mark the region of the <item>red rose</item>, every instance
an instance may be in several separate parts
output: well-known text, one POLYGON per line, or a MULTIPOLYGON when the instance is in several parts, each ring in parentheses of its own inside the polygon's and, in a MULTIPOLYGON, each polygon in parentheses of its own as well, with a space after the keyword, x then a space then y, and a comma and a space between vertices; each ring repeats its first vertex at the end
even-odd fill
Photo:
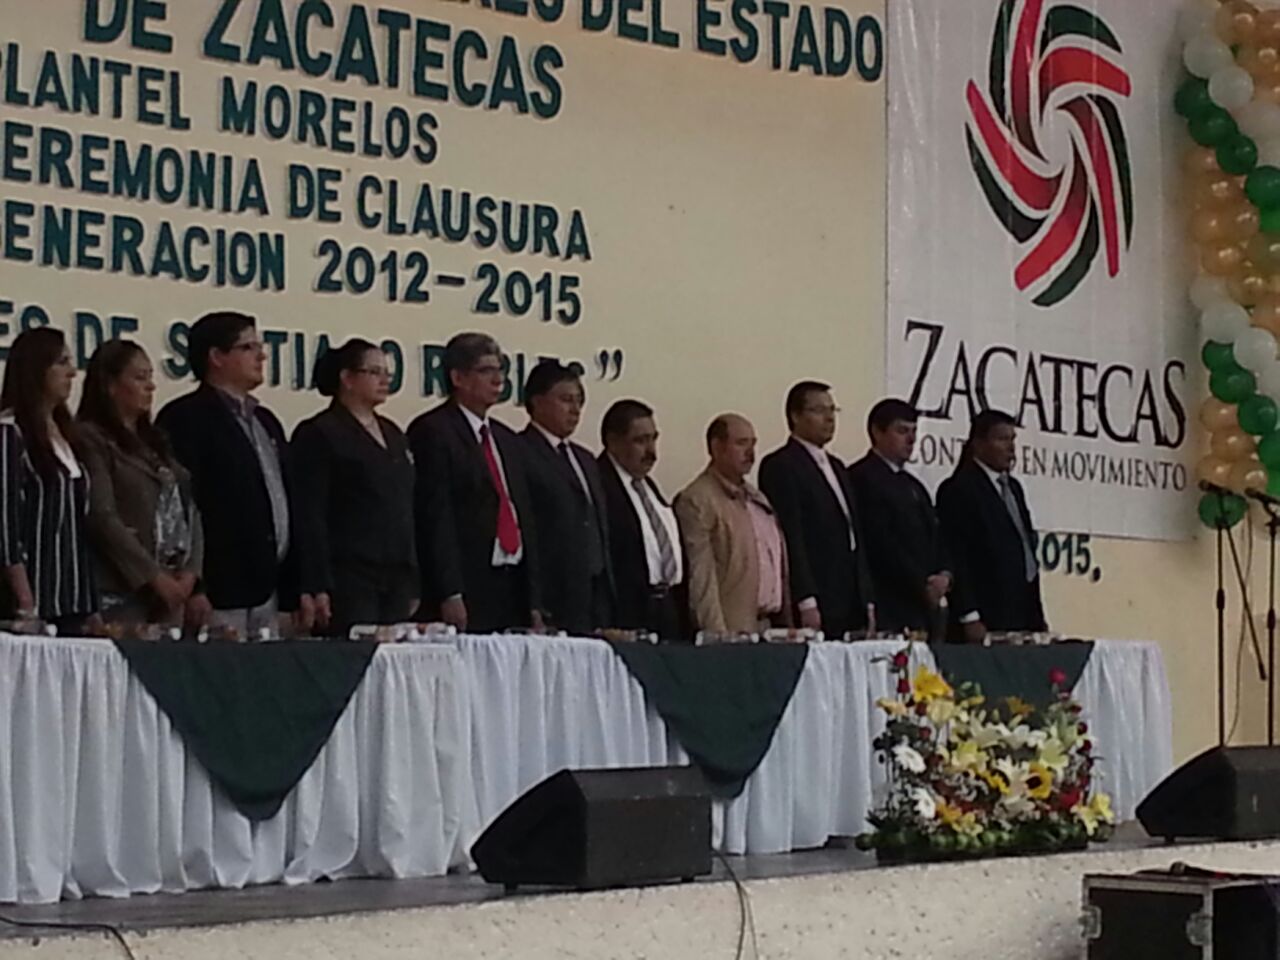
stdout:
POLYGON ((1069 811, 1079 804, 1082 798, 1082 792, 1078 787, 1065 791, 1060 795, 1059 802, 1062 810, 1069 811))
POLYGON ((1067 674, 1060 668, 1053 668, 1049 674, 1049 681, 1053 686, 1058 687, 1064 686, 1067 681, 1067 674))
POLYGON ((1089 730, 1088 726, 1085 722, 1078 723, 1078 731, 1082 736, 1088 734, 1089 730))
POLYGON ((910 683, 907 679, 903 678, 898 681, 897 690, 899 694, 905 694, 910 693, 911 689, 910 683))
POLYGON ((925 716, 928 711, 928 707, 926 703, 921 703, 916 706, 916 712, 918 716, 925 716))
POLYGON ((1091 753, 1092 749, 1092 744, 1090 740, 1086 740, 1081 744, 1080 749, 1081 753, 1087 755, 1091 753))
POLYGON ((907 653, 900 652, 893 657, 893 666, 898 669, 905 669, 909 664, 909 659, 907 653))

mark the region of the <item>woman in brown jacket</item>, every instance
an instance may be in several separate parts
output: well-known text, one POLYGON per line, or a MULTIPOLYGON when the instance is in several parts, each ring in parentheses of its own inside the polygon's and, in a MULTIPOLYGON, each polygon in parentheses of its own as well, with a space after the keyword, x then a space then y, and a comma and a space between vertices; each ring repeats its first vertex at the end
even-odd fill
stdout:
POLYGON ((166 438, 151 422, 150 413, 155 389, 152 366, 144 350, 133 342, 117 340, 104 343, 91 358, 77 417, 91 481, 89 529, 104 617, 111 620, 202 624, 208 617, 209 603, 199 589, 203 539, 199 515, 192 500, 189 475, 173 456, 166 438))

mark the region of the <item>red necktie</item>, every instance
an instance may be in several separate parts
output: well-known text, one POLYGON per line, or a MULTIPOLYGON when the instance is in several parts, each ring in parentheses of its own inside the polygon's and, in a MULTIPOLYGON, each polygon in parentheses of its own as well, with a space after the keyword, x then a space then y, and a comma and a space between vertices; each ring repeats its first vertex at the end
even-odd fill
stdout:
POLYGON ((521 542, 520 531, 510 499, 496 458, 488 425, 484 424, 480 429, 481 444, 490 475, 499 497, 499 505, 497 519, 497 537, 499 545, 506 554, 513 555, 519 551, 521 542))

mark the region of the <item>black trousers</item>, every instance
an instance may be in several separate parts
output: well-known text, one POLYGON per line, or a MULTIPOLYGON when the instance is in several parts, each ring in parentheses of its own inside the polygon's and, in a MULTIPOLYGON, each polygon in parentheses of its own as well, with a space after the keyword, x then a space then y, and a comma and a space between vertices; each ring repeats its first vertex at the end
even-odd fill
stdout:
POLYGON ((407 621, 413 612, 410 605, 418 590, 418 579, 412 568, 358 563, 339 563, 334 570, 334 581, 330 597, 333 618, 330 633, 336 636, 347 636, 352 626, 370 624, 393 624, 407 621))
POLYGON ((651 590, 647 600, 644 629, 656 634, 660 640, 670 642, 688 642, 690 638, 685 636, 676 593, 668 588, 651 590))

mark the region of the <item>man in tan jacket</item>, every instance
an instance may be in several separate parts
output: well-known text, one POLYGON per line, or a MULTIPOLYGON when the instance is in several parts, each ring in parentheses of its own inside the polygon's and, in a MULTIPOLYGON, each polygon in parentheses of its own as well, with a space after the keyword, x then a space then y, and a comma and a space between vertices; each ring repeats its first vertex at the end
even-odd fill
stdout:
POLYGON ((780 525, 767 498, 746 479, 755 462, 756 435, 751 422, 736 414, 723 414, 711 422, 706 435, 710 461, 706 469, 681 492, 674 503, 686 552, 690 607, 697 629, 713 632, 748 633, 774 626, 790 626, 790 599, 788 593, 786 548, 780 525))

